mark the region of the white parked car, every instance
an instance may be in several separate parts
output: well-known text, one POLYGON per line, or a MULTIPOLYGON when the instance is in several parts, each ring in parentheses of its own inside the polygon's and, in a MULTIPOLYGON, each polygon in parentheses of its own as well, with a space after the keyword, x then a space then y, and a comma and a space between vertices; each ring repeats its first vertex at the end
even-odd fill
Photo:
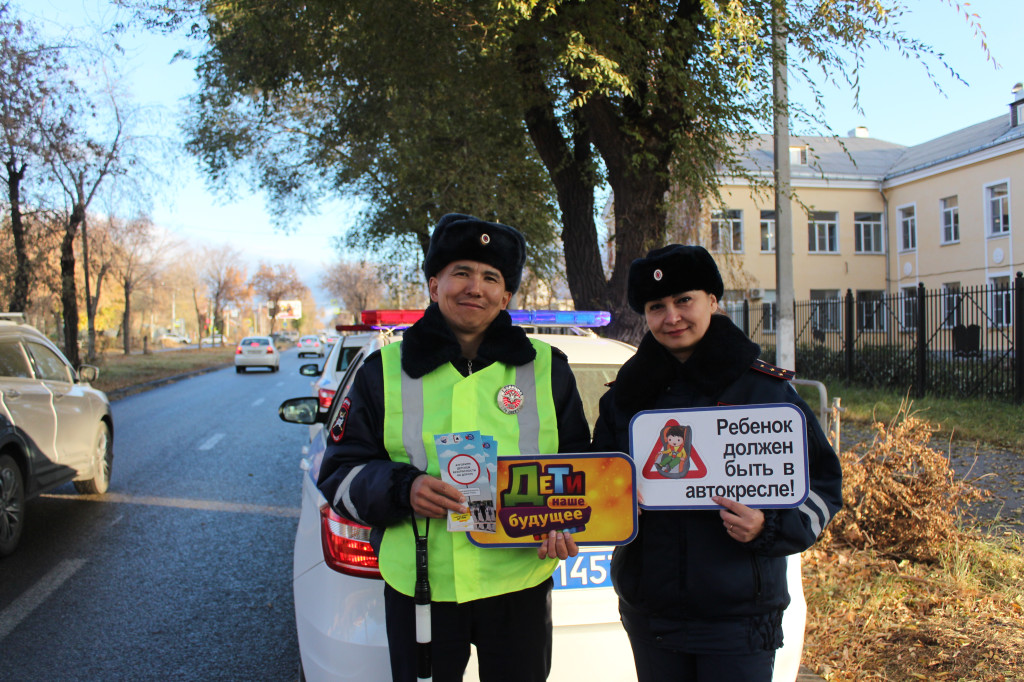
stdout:
POLYGON ((237 345, 234 357, 234 364, 237 373, 244 373, 248 368, 259 367, 267 368, 272 372, 279 371, 280 355, 272 338, 268 336, 250 336, 242 339, 237 345))
MULTIPOLYGON (((378 569, 377 558, 369 543, 370 529, 335 514, 316 485, 326 445, 325 430, 317 428, 302 460, 302 499, 293 557, 293 591, 302 673, 305 680, 390 680, 390 666, 384 614, 383 582, 378 569)), ((554 574, 553 612, 554 640, 551 679, 627 682, 636 678, 631 649, 619 619, 616 596, 611 585, 609 568, 613 547, 587 547, 561 564, 554 574)), ((591 428, 596 421, 599 400, 623 363, 635 353, 635 346, 593 335, 529 334, 566 352, 574 373, 591 428)), ((329 413, 322 413, 318 398, 299 398, 286 401, 279 407, 282 420, 298 423, 331 423, 342 401, 337 399, 329 413)), ((350 389, 356 372, 367 355, 400 337, 388 332, 373 332, 364 346, 356 353, 336 385, 343 396, 350 389)), ((799 627, 800 639, 795 660, 798 664, 803 632, 803 612, 798 609, 800 618, 789 627, 799 627)), ((474 656, 467 669, 465 680, 478 680, 474 656)))
POLYGON ((78 493, 103 495, 108 489, 113 459, 113 422, 107 395, 88 384, 97 378, 99 370, 92 365, 81 365, 77 372, 56 346, 35 328, 22 322, 22 314, 0 314, 0 557, 10 554, 18 544, 25 522, 25 501, 72 480, 78 493))

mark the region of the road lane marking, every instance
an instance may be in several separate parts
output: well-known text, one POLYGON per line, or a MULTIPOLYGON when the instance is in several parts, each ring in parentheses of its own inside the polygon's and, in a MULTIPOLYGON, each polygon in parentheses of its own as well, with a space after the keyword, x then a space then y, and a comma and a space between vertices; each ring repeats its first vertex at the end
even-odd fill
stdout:
POLYGON ((261 404, 265 401, 265 398, 260 398, 256 400, 256 401, 252 403, 252 407, 255 407, 261 404))
POLYGON ((202 451, 209 450, 213 448, 218 442, 224 438, 226 434, 222 433, 217 433, 209 438, 205 441, 199 445, 198 449, 202 451))
POLYGON ((211 511, 254 514, 287 518, 298 518, 301 510, 297 507, 286 507, 206 500, 149 496, 137 496, 109 492, 103 496, 92 495, 47 493, 39 496, 43 498, 81 501, 94 501, 106 504, 134 504, 211 511))
POLYGON ((11 632, 55 591, 86 563, 86 559, 68 559, 64 560, 11 603, 7 608, 0 612, 0 642, 7 637, 11 632))

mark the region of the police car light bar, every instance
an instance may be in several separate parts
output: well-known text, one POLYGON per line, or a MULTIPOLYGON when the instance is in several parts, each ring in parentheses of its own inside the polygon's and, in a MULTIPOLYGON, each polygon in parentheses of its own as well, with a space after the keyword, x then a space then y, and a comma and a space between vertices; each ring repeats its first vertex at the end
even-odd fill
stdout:
MULTIPOLYGON (((519 325, 530 325, 548 327, 606 327, 611 321, 611 313, 604 311, 522 310, 511 310, 512 323, 519 325)), ((423 310, 366 310, 361 313, 363 324, 377 328, 384 327, 407 326, 419 320, 423 314, 423 310)))
POLYGON ((423 316, 424 310, 364 310, 361 314, 361 318, 364 325, 368 325, 374 327, 385 327, 408 326, 419 320, 423 316))
POLYGON ((347 325, 339 324, 334 326, 337 332, 362 332, 373 331, 374 328, 369 325, 363 324, 359 324, 347 325))
POLYGON ((523 325, 531 325, 547 327, 600 327, 607 326, 611 320, 611 312, 603 311, 577 311, 543 310, 530 311, 526 310, 509 311, 514 324, 523 325))

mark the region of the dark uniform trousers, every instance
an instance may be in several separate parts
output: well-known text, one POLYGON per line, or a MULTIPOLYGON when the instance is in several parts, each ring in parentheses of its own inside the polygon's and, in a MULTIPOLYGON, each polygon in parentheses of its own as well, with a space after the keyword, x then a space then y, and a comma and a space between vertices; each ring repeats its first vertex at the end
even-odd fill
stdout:
MULTIPOLYGON (((433 682, 461 682, 470 656, 470 643, 476 645, 480 682, 544 682, 550 672, 552 645, 551 598, 552 582, 550 578, 537 586, 517 592, 461 603, 449 602, 432 602, 431 607, 431 645, 433 682)), ((385 611, 393 682, 412 682, 416 680, 417 657, 414 600, 385 584, 385 611)))
POLYGON ((635 660, 638 682, 771 682, 775 651, 765 651, 748 654, 724 654, 720 655, 690 654, 662 646, 639 637, 630 636, 630 641, 635 660))

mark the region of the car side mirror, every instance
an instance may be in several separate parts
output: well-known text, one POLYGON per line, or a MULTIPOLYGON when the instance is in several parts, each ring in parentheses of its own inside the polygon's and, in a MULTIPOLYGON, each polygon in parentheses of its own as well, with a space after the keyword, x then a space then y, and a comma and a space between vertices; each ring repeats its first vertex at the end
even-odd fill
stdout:
POLYGON ((323 422, 326 415, 321 416, 318 403, 318 399, 314 397, 297 398, 289 399, 280 404, 279 409, 279 415, 280 419, 286 422, 311 425, 323 422))
POLYGON ((97 380, 99 375, 99 368, 93 365, 83 364, 78 368, 78 375, 81 382, 87 383, 91 383, 97 380))
POLYGON ((304 376, 317 377, 321 375, 322 369, 316 364, 307 364, 300 366, 299 373, 304 376))

